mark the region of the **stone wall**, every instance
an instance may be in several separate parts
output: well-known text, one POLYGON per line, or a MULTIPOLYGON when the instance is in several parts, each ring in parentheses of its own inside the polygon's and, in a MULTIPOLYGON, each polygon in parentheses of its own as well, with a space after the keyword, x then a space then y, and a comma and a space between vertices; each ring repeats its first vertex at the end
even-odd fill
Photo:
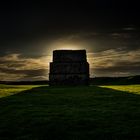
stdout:
POLYGON ((88 85, 89 81, 89 65, 86 59, 86 51, 84 50, 56 50, 54 51, 53 52, 53 62, 50 63, 50 67, 49 80, 50 85, 88 85))
POLYGON ((53 62, 63 62, 61 63, 68 62, 86 62, 86 51, 84 50, 56 50, 54 51, 53 52, 53 62))

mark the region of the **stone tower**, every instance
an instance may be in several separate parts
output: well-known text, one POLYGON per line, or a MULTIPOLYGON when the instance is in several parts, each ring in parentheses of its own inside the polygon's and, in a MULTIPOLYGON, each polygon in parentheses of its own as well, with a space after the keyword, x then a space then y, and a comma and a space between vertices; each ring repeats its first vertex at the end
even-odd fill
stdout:
POLYGON ((51 85, 88 85, 89 83, 89 65, 87 61, 86 54, 86 50, 57 50, 53 51, 53 62, 50 63, 49 83, 51 85))

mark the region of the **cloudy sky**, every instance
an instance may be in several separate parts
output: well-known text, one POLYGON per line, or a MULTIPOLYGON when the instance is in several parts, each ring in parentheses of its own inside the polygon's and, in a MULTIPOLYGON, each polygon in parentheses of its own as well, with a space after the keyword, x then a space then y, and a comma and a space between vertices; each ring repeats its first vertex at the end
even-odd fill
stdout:
POLYGON ((133 1, 105 0, 93 0, 92 3, 87 1, 79 3, 75 1, 60 2, 60 1, 49 3, 51 2, 41 1, 35 2, 31 0, 19 1, 6 1, 5 3, 1 3, 0 10, 0 76, 0 80, 44 80, 48 79, 49 68, 49 64, 52 60, 52 51, 56 49, 86 49, 88 61, 90 64, 90 77, 99 76, 119 76, 140 75, 140 25, 139 18, 140 12, 138 3, 134 0, 133 1))

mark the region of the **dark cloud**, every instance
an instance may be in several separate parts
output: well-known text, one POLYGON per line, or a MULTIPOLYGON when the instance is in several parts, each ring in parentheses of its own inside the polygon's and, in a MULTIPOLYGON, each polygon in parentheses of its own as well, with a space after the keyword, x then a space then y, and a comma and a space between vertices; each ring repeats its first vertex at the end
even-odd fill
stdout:
POLYGON ((21 57, 21 55, 19 54, 9 54, 11 55, 6 55, 2 57, 0 57, 0 75, 1 79, 0 80, 31 80, 35 79, 42 80, 43 77, 43 80, 48 78, 48 66, 50 59, 48 56, 41 57, 35 58, 29 58, 21 57), (47 64, 46 62, 47 60, 47 64), (7 76, 8 74, 8 78, 7 76))
POLYGON ((136 50, 125 51, 123 50, 117 49, 115 50, 111 49, 113 50, 108 50, 101 52, 94 53, 90 53, 88 57, 89 57, 89 60, 91 68, 91 75, 94 76, 124 76, 135 75, 139 75, 140 73, 140 49, 136 50))
MULTIPOLYGON (((134 50, 130 50, 128 51, 120 49, 108 49, 110 50, 101 51, 92 53, 92 52, 87 53, 88 61, 90 64, 90 73, 91 77, 94 76, 126 76, 131 75, 140 74, 140 49, 134 50)), ((49 67, 49 63, 51 60, 51 56, 46 56, 35 58, 26 58, 19 54, 9 54, 11 55, 6 55, 0 58, 0 59, 2 63, 0 63, 0 74, 1 80, 41 80, 48 79, 49 67)))
POLYGON ((0 10, 0 78, 5 80, 8 79, 20 80, 33 79, 48 79, 47 71, 49 67, 48 65, 51 60, 52 51, 55 49, 59 49, 67 45, 72 44, 77 45, 79 49, 86 49, 91 58, 89 58, 91 69, 91 75, 103 76, 106 75, 115 75, 116 72, 119 75, 139 74, 139 62, 140 58, 138 53, 140 49, 140 26, 139 15, 140 11, 139 6, 136 1, 108 0, 94 0, 91 2, 82 2, 78 3, 70 1, 61 2, 37 1, 39 2, 32 1, 16 1, 2 2, 0 10))
POLYGON ((41 76, 46 74, 47 73, 49 72, 45 72, 48 70, 46 69, 41 69, 31 70, 33 69, 29 70, 19 70, 13 69, 9 68, 11 69, 7 68, 0 68, 0 72, 10 74, 18 74, 16 75, 20 74, 24 75, 23 74, 30 77, 37 76, 41 76))

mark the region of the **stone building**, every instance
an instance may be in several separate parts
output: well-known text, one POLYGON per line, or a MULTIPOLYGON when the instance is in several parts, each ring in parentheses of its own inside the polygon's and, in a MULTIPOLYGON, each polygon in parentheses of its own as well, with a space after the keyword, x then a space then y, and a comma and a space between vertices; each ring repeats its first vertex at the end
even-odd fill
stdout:
POLYGON ((53 52, 53 62, 50 63, 50 67, 49 80, 50 85, 88 85, 89 83, 89 65, 87 61, 86 54, 86 50, 56 50, 54 51, 53 52))

